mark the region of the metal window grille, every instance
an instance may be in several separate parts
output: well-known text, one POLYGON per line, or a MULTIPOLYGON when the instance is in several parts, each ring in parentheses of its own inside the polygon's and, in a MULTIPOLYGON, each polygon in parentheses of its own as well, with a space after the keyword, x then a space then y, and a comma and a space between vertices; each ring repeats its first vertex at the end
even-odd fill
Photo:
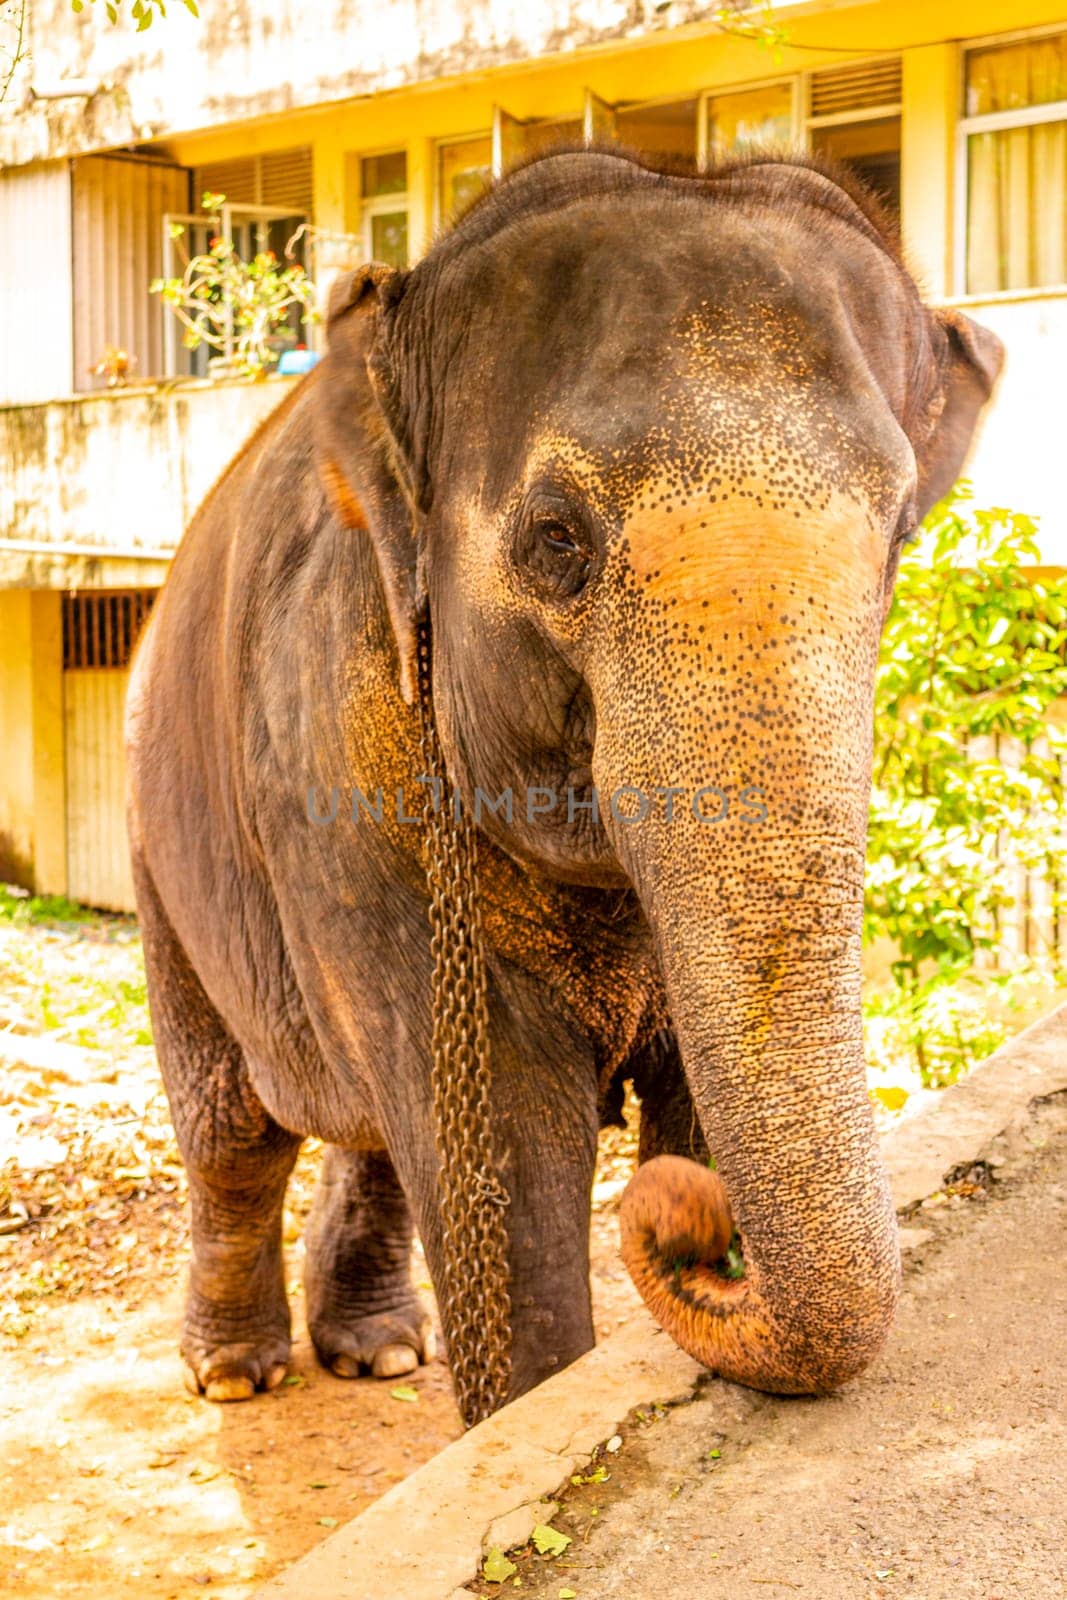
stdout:
POLYGON ((98 592, 66 592, 63 598, 63 670, 127 668, 136 643, 151 610, 157 591, 151 588, 98 592))

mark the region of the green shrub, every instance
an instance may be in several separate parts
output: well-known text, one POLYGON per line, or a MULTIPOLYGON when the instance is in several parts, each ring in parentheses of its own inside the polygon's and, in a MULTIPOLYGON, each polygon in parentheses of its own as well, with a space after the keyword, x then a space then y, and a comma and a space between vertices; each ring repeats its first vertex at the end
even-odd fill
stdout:
POLYGON ((1055 702, 1067 695, 1067 577, 1045 578, 1034 570, 1040 560, 1031 519, 1014 512, 975 510, 963 486, 930 514, 916 543, 905 552, 883 641, 876 691, 874 775, 869 835, 865 933, 868 940, 888 939, 894 948, 890 985, 868 996, 868 1020, 891 1018, 927 1085, 944 1084, 990 1051, 1010 1029, 1006 1011, 1024 1001, 1037 980, 1062 978, 1063 954, 1050 941, 1023 954, 1005 949, 1005 927, 1024 916, 1016 901, 1021 870, 1038 875, 1052 888, 1051 919, 1067 911, 1061 877, 1067 878, 1064 782, 1067 724, 1055 702))

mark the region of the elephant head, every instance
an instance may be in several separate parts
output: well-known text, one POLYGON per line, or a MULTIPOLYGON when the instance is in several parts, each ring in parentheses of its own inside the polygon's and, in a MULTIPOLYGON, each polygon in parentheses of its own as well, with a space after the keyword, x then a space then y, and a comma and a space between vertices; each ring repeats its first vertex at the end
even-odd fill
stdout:
POLYGON ((364 268, 335 291, 318 448, 336 508, 373 537, 404 683, 413 684, 414 620, 427 601, 433 623, 435 704, 452 777, 468 802, 511 791, 512 807, 481 808, 482 827, 531 870, 577 886, 630 885, 650 929, 691 1094, 717 1171, 665 1156, 641 1168, 623 1204, 624 1256, 658 1320, 697 1358, 728 1378, 777 1391, 822 1392, 856 1374, 878 1349, 894 1312, 899 1272, 895 1222, 865 1085, 860 1006, 860 944, 875 659, 902 544, 955 478, 1001 362, 998 341, 958 314, 925 308, 873 203, 802 159, 760 159, 689 177, 664 175, 614 153, 545 156, 498 185, 408 274, 364 268), (736 1282, 717 1269, 733 1218, 743 1240, 747 1275, 736 1282))

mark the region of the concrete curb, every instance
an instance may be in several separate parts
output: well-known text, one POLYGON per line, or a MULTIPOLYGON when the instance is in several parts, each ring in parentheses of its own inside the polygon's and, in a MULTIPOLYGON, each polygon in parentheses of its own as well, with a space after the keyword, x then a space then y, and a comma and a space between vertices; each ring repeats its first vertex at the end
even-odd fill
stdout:
MULTIPOLYGON (((468 1600, 464 1585, 479 1568, 485 1550, 497 1544, 502 1550, 523 1542, 537 1522, 551 1518, 545 1500, 607 1440, 634 1407, 689 1397, 703 1371, 643 1315, 568 1368, 452 1444, 257 1593, 257 1600, 365 1600, 384 1594, 392 1600, 468 1600)), ((973 1074, 886 1135, 884 1147, 897 1209, 907 1208, 938 1190, 952 1169, 983 1160, 999 1135, 1025 1121, 1033 1100, 1067 1090, 1067 1004, 1003 1046, 973 1074)))

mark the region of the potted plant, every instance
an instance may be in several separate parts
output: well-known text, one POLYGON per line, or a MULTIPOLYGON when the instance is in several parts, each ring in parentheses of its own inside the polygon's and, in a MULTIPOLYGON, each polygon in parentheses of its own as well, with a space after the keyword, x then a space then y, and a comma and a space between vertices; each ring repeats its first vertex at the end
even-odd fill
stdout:
MULTIPOLYGON (((283 265, 272 250, 260 251, 249 262, 241 258, 220 223, 226 196, 207 192, 202 199, 203 212, 219 220, 218 230, 210 236, 207 251, 188 257, 182 277, 156 279, 148 286, 172 309, 184 327, 183 344, 192 351, 204 344, 217 353, 207 363, 211 377, 231 375, 262 377, 277 363, 280 353, 295 336, 289 323, 292 306, 301 306, 300 321, 305 325, 317 320, 315 287, 300 264, 290 259, 283 265)), ((185 232, 184 224, 171 225, 171 238, 181 240, 185 232)))

